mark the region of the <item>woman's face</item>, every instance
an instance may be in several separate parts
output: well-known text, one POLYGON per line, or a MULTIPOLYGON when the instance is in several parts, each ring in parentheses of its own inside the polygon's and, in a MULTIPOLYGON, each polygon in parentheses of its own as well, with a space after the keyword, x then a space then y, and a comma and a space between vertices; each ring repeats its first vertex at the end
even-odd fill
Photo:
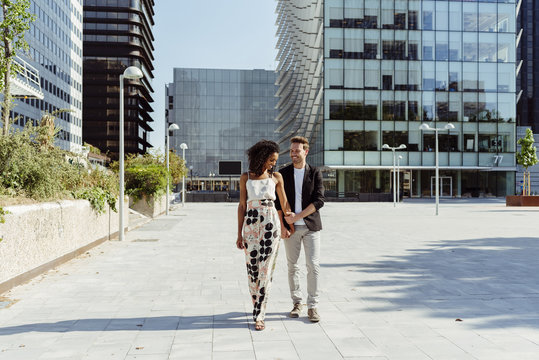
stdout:
POLYGON ((266 161, 265 166, 265 170, 269 170, 275 167, 276 163, 278 159, 279 154, 276 152, 272 154, 271 154, 266 161))

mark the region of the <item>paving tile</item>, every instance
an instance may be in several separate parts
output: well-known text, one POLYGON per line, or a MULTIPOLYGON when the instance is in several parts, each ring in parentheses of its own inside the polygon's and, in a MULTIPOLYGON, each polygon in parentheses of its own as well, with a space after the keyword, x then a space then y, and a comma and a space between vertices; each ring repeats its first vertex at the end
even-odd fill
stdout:
MULTIPOLYGON (((236 204, 189 204, 128 233, 124 242, 106 242, 77 258, 1 296, 19 300, 10 307, 0 309, 0 360, 97 359, 257 359, 468 360, 537 359, 539 339, 539 316, 536 309, 539 296, 539 277, 536 266, 539 250, 534 223, 537 213, 526 208, 516 212, 496 199, 489 202, 442 202, 440 217, 432 216, 432 204, 416 201, 402 203, 396 208, 384 203, 327 203, 322 210, 324 229, 322 233, 320 323, 310 324, 305 313, 298 319, 287 318, 291 306, 284 249, 279 253, 268 303, 266 330, 255 332, 250 314, 252 309, 245 271, 244 254, 234 248, 234 239, 226 234, 235 234, 236 204), (158 243, 131 242, 138 238, 158 238, 158 243)), ((301 283, 305 292, 305 269, 302 265, 301 283)))

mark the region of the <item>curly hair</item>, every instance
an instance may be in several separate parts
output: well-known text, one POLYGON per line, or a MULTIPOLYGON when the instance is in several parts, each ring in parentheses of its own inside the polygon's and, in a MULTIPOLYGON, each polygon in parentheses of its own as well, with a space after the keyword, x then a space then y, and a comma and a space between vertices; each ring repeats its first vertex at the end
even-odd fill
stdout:
MULTIPOLYGON (((273 141, 267 140, 260 140, 246 151, 248 156, 249 164, 249 171, 253 173, 257 176, 261 176, 264 172, 264 165, 270 156, 275 153, 279 153, 279 147, 277 143, 273 141)), ((274 171, 270 168, 269 172, 270 174, 274 171)))

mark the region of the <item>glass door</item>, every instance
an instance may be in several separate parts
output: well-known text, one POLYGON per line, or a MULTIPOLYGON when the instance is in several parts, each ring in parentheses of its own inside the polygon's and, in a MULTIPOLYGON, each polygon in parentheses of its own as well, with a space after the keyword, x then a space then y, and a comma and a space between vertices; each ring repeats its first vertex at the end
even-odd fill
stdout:
MULTIPOLYGON (((442 197, 451 197, 453 196, 452 191, 452 177, 448 176, 440 176, 439 179, 439 192, 440 190, 439 196, 442 197)), ((435 176, 431 176, 431 197, 435 197, 435 188, 436 178, 435 176)))

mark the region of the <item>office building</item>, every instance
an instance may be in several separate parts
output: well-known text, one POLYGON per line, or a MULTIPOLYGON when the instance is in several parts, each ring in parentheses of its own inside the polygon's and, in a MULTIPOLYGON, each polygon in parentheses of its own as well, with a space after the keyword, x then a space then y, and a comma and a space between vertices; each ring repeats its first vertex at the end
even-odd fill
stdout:
POLYGON ((27 54, 20 52, 15 60, 22 69, 21 73, 13 78, 12 87, 12 94, 15 98, 11 113, 14 120, 14 127, 19 129, 29 122, 37 126, 43 114, 58 112, 55 124, 60 130, 55 144, 63 149, 76 152, 81 151, 82 141, 82 0, 71 1, 65 0, 31 0, 29 12, 36 15, 36 20, 30 24, 30 30, 25 34, 25 38, 29 45, 29 50, 27 54))
POLYGON ((196 69, 192 68, 174 68, 174 82, 169 84, 166 90, 167 118, 169 123, 176 123, 180 129, 171 133, 170 148, 181 155, 180 144, 185 143, 188 147, 186 154, 186 165, 190 170, 187 189, 200 190, 220 190, 237 189, 239 176, 219 176, 219 161, 241 161, 241 172, 247 171, 248 165, 246 150, 260 139, 276 140, 276 109, 277 99, 275 95, 277 89, 275 85, 276 75, 274 71, 261 70, 196 69))
MULTIPOLYGON (((539 84, 536 76, 539 71, 539 66, 535 64, 539 47, 539 37, 534 36, 539 26, 537 22, 539 19, 534 6, 535 2, 531 0, 523 0, 517 14, 517 97, 517 139, 522 138, 525 134, 526 128, 531 128, 535 136, 536 142, 539 142, 539 84)), ((539 164, 528 169, 531 173, 531 192, 539 193, 539 164)), ((522 192, 523 174, 523 168, 519 166, 516 178, 517 192, 522 192)), ((517 152, 521 147, 517 144, 517 152)))
POLYGON ((390 193, 390 179, 393 168, 393 153, 382 149, 384 144, 394 147, 404 144, 406 149, 398 152, 402 194, 412 197, 434 197, 435 179, 435 133, 418 129, 423 122, 440 129, 450 122, 456 129, 438 131, 441 195, 451 197, 500 196, 514 193, 516 108, 515 99, 515 1, 351 0, 326 0, 322 2, 306 0, 280 0, 277 6, 279 29, 279 91, 281 98, 279 119, 290 122, 281 138, 283 142, 298 132, 312 138, 323 154, 319 163, 326 171, 326 187, 331 192, 390 193), (313 113, 322 114, 317 119, 313 113))
POLYGON ((128 66, 136 66, 142 70, 144 77, 140 80, 124 80, 125 106, 124 120, 125 124, 124 141, 125 153, 145 153, 150 146, 151 122, 153 84, 153 40, 152 27, 154 23, 154 0, 84 0, 84 99, 83 106, 84 124, 83 131, 85 141, 97 147, 104 152, 110 152, 111 158, 117 158, 119 150, 119 77, 128 66))

